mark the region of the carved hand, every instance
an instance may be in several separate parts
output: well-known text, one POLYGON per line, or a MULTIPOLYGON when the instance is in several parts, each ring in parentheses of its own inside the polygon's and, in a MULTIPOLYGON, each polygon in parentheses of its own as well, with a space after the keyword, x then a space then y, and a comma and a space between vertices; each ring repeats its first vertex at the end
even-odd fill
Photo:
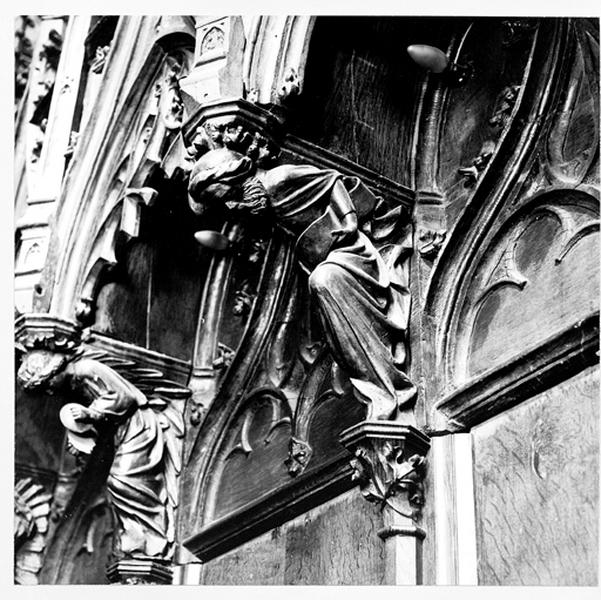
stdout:
POLYGON ((93 420, 90 413, 83 405, 74 404, 69 407, 72 416, 75 421, 86 422, 90 422, 93 420))

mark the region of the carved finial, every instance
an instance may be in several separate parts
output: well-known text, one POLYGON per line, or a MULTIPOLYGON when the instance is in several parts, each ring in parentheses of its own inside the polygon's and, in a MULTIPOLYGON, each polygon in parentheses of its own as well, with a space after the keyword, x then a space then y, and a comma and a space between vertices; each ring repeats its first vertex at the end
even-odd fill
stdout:
POLYGON ((301 474, 307 466, 311 458, 313 451, 311 446, 306 441, 293 437, 290 440, 288 457, 285 461, 285 464, 291 476, 295 477, 301 474))
POLYGON ((432 260, 438 255, 446 237, 446 230, 419 229, 418 234, 418 251, 422 257, 427 259, 432 260))
POLYGON ((486 140, 482 145, 479 155, 473 159, 472 163, 470 166, 459 168, 457 172, 465 178, 465 186, 468 187, 472 186, 478 179, 490 161, 495 151, 495 142, 491 140, 486 140))
POLYGON ((278 97, 282 103, 291 97, 299 95, 300 91, 300 81, 296 70, 292 67, 288 67, 284 74, 282 83, 278 91, 278 97))

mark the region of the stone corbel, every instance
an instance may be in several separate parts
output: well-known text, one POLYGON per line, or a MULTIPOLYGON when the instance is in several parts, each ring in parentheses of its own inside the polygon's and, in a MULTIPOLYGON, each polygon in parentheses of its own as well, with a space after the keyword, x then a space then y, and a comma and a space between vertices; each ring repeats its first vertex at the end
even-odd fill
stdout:
POLYGON ((425 501, 423 483, 426 472, 426 456, 430 446, 429 438, 415 427, 390 421, 363 421, 341 433, 340 441, 353 455, 351 462, 356 480, 365 499, 379 507, 383 518, 383 524, 377 535, 386 542, 387 560, 390 564, 388 571, 389 583, 414 585, 421 582, 420 563, 421 542, 427 534, 421 526, 422 507, 425 501))

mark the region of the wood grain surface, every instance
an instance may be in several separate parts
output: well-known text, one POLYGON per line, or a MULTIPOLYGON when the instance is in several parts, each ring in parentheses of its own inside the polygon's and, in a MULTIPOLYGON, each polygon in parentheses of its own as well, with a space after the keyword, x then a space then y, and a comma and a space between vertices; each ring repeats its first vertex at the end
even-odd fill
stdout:
POLYGON ((358 491, 354 489, 322 505, 222 556, 210 561, 202 567, 201 583, 207 585, 376 585, 384 584, 384 542, 375 534, 382 525, 382 519, 378 510, 365 501, 358 491))
POLYGON ((476 494, 478 560, 478 580, 481 585, 597 585, 598 553, 599 388, 597 369, 591 368, 552 389, 474 429, 474 479, 476 494))

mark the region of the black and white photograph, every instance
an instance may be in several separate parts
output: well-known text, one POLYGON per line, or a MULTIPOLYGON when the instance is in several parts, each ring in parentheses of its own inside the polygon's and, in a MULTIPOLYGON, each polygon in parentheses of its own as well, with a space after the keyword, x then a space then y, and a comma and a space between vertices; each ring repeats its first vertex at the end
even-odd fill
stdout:
POLYGON ((13 245, 11 327, 9 397, 14 473, 14 561, 5 560, 15 586, 115 585, 242 586, 567 586, 582 590, 599 585, 599 203, 600 177, 599 14, 512 14, 501 3, 494 14, 420 14, 420 5, 383 8, 379 14, 303 14, 302 5, 285 4, 271 14, 199 2, 191 11, 208 15, 170 14, 170 4, 121 8, 124 14, 57 14, 11 15, 14 55, 7 86, 14 82, 10 140, 13 211, 5 224, 13 245))

